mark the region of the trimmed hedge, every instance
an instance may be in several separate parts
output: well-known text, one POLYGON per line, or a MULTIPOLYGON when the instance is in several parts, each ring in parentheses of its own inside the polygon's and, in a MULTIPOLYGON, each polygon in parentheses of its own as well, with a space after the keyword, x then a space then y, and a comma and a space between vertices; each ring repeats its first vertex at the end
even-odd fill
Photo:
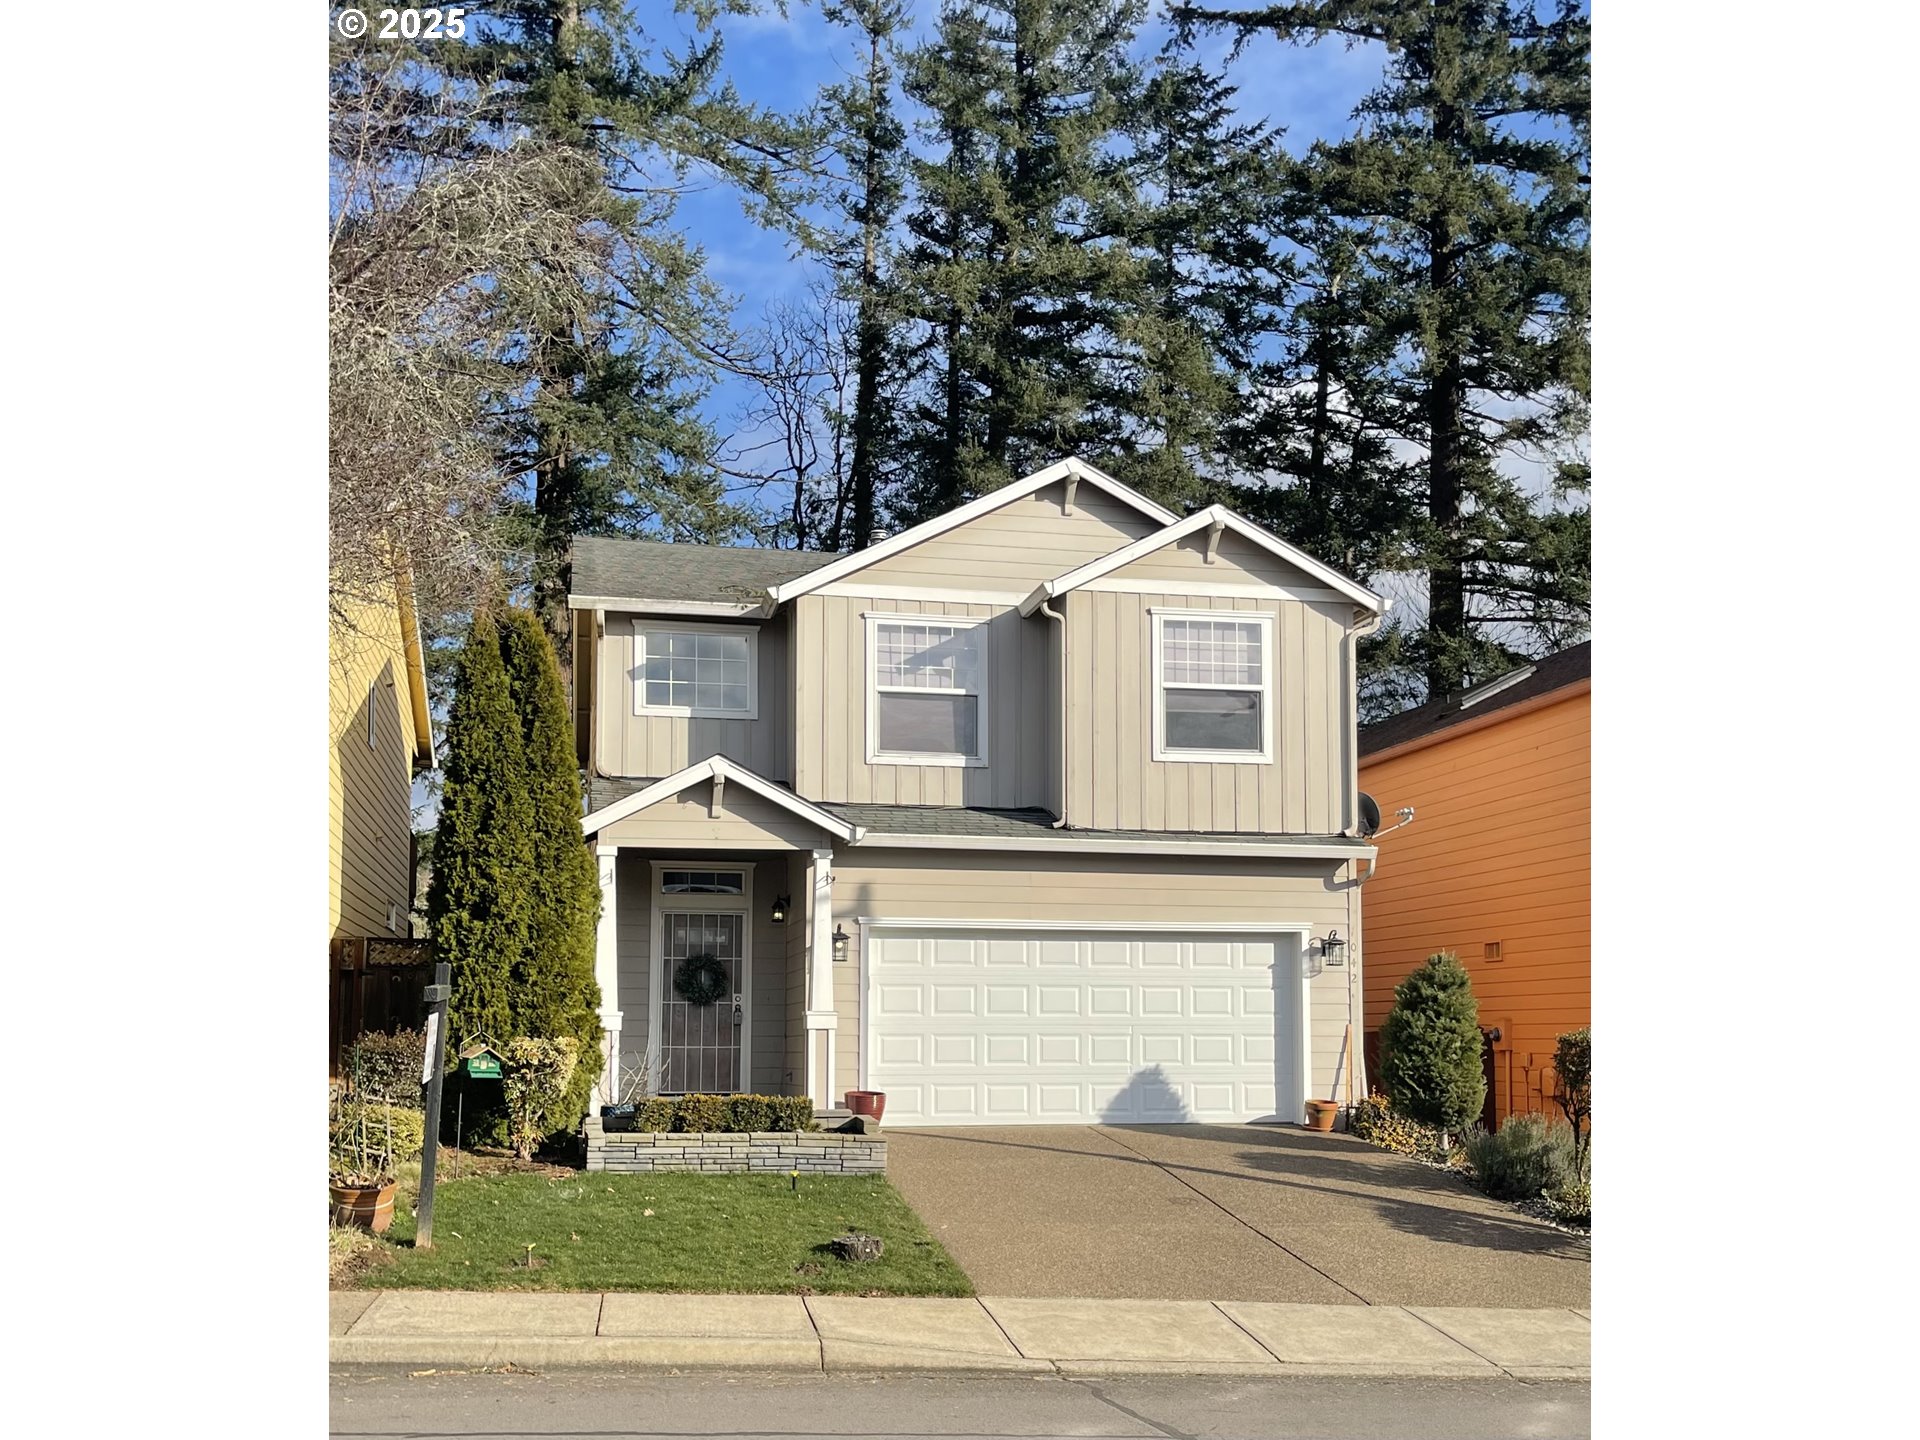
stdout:
POLYGON ((682 1096, 652 1097, 634 1103, 631 1120, 620 1116, 614 1123, 637 1133, 741 1133, 775 1131, 807 1131, 817 1129, 810 1097, 739 1094, 692 1094, 682 1096))
POLYGON ((354 1041, 346 1051, 344 1072, 361 1098, 417 1108, 423 1105, 421 1075, 425 1061, 425 1036, 423 1031, 401 1031, 396 1033, 366 1032, 354 1041))

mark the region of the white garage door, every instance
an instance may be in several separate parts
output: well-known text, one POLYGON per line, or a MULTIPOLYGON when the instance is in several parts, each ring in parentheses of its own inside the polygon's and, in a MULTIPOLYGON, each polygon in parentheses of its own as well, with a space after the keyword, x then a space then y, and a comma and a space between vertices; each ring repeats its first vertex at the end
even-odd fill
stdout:
POLYGON ((1304 1096, 1301 996, 1296 937, 1286 934, 875 927, 867 936, 867 1088, 886 1092, 888 1125, 933 1125, 1298 1120, 1304 1096))

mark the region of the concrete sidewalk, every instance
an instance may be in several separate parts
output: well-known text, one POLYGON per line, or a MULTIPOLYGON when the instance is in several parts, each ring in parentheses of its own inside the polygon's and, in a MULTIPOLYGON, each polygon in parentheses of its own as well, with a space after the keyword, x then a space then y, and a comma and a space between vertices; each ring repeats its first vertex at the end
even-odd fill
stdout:
POLYGON ((1460 1376, 1586 1379, 1589 1374, 1589 1316, 1576 1310, 1332 1305, 1190 1300, 973 1299, 477 1292, 332 1292, 332 1364, 444 1368, 599 1366, 613 1368, 866 1372, 985 1371, 1079 1375, 1158 1374, 1460 1376))

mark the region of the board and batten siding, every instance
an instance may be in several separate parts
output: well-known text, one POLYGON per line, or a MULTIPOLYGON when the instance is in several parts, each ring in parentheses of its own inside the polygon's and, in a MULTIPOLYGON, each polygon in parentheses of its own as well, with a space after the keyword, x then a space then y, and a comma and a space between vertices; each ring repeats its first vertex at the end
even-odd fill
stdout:
MULTIPOLYGON (((622 1070, 638 1073, 646 1059, 649 1019, 648 979, 653 941, 654 911, 661 898, 654 894, 652 862, 656 859, 690 859, 712 868, 752 868, 750 946, 752 1039, 748 1088, 757 1093, 795 1093, 789 1080, 794 1062, 789 1052, 788 1004, 791 925, 771 925, 767 915, 772 898, 788 892, 789 856, 700 854, 692 844, 683 851, 664 848, 650 852, 622 847, 617 857, 617 934, 622 1070)), ((682 902, 687 910, 698 909, 700 896, 687 896, 682 902)), ((663 997, 671 978, 662 974, 663 997)))
MULTIPOLYGON (((397 599, 390 607, 349 603, 343 617, 333 622, 329 639, 330 691, 329 796, 330 938, 389 936, 389 906, 409 912, 413 890, 412 811, 412 766, 417 744, 397 599), (368 743, 369 708, 373 724, 373 744, 368 743)), ((404 920, 398 934, 410 933, 404 920)))
MULTIPOLYGON (((1350 867, 1311 862, 1207 857, 1021 854, 876 849, 866 845, 835 850, 832 916, 850 935, 849 960, 833 965, 837 1024, 835 1099, 859 1085, 861 988, 858 919, 1003 921, 1013 928, 1025 922, 1134 922, 1160 929, 1187 921, 1210 924, 1301 923, 1323 936, 1331 927, 1352 934, 1360 909, 1359 892, 1340 883, 1352 879, 1350 867)), ((1326 970, 1312 982, 1310 1089, 1314 1096, 1336 1099, 1348 1030, 1349 969, 1326 970)), ((1358 1034, 1358 997, 1352 1019, 1358 1034)))
POLYGON ((796 791, 808 798, 825 802, 1004 807, 1049 806, 1051 737, 1046 700, 1050 687, 1048 620, 1021 617, 1013 607, 955 601, 885 598, 853 593, 816 593, 794 601, 797 670, 794 777, 796 791), (869 613, 986 620, 988 665, 985 725, 988 764, 976 767, 867 761, 868 692, 871 662, 867 642, 869 613))
POLYGON ((1065 485, 1055 483, 870 565, 845 580, 844 585, 919 586, 942 589, 999 591, 1022 598, 1041 583, 1110 553, 1161 528, 1151 517, 1090 484, 1078 485, 1072 510, 1065 508, 1065 485))
POLYGON ((763 622, 733 622, 674 616, 653 617, 663 624, 727 625, 758 631, 757 717, 752 721, 635 714, 636 627, 651 618, 627 612, 609 612, 597 643, 594 741, 600 773, 631 778, 661 778, 719 753, 762 776, 785 783, 792 779, 789 650, 790 622, 784 614, 763 622))
POLYGON ((1346 603, 1181 592, 1145 593, 1101 589, 1097 583, 1066 595, 1068 769, 1067 820, 1076 828, 1333 835, 1347 829, 1353 733, 1346 603), (1273 616, 1272 759, 1268 762, 1230 763, 1154 760, 1153 610, 1159 609, 1273 616))
POLYGON ((1470 973, 1483 1027, 1497 1026, 1494 1098, 1497 1118, 1522 1109, 1552 1113, 1550 1067, 1556 1036, 1591 1022, 1590 692, 1583 691, 1480 727, 1381 760, 1362 760, 1361 784, 1387 812, 1413 805, 1417 820, 1385 844, 1381 876, 1366 886, 1366 1029, 1377 1030, 1392 1004, 1394 987, 1433 952, 1452 949, 1470 973))

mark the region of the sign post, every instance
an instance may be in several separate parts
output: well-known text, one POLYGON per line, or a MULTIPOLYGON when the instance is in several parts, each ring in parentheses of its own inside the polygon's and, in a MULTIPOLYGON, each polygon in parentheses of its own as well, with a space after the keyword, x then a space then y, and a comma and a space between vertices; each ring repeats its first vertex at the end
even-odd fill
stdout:
POLYGON ((415 1248, 424 1250, 432 1248, 432 1234, 436 1166, 443 1090, 446 1014, 450 992, 450 963, 442 961, 435 965, 434 983, 426 987, 423 994, 428 1006, 423 1082, 427 1089, 425 1122, 415 1248))

